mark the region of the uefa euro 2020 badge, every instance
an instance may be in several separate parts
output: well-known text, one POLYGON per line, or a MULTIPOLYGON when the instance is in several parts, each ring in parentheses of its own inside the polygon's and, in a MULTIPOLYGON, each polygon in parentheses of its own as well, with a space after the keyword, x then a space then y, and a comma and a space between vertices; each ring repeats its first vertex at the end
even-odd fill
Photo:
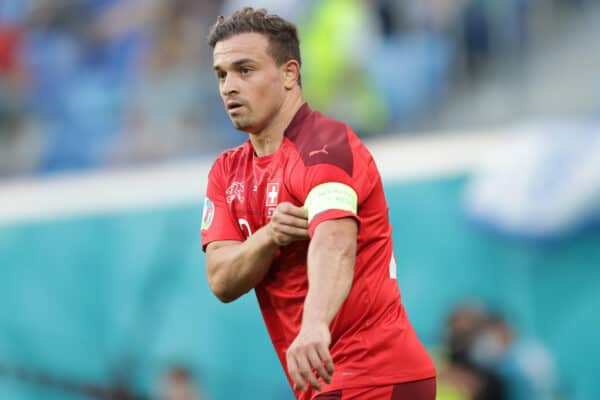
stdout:
POLYGON ((208 197, 205 197, 203 212, 201 227, 202 230, 210 229, 209 228, 212 223, 214 216, 215 209, 214 204, 208 197))

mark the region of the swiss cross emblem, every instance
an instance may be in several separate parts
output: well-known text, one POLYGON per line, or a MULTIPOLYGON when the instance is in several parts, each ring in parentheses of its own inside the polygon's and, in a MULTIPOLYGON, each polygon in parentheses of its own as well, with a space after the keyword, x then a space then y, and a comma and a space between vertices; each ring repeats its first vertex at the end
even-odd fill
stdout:
POLYGON ((268 183, 266 189, 266 206, 275 206, 278 204, 279 184, 280 183, 268 183))

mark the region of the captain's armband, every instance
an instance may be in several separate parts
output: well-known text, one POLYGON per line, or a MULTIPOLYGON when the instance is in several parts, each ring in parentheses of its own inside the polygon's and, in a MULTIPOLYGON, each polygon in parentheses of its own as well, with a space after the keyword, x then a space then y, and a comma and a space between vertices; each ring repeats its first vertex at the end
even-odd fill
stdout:
POLYGON ((304 206, 308 214, 308 221, 311 222, 314 217, 322 212, 333 209, 338 210, 348 211, 355 215, 357 214, 357 210, 358 198, 357 194, 353 188, 345 184, 336 182, 330 182, 321 184, 313 188, 307 196, 304 206))

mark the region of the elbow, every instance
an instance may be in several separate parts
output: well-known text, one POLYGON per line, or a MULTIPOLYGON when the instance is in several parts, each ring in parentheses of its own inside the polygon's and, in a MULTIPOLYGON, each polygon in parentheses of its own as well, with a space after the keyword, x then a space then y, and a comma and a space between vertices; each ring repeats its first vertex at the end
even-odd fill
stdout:
POLYGON ((218 300, 224 303, 228 303, 232 302, 238 298, 239 296, 234 295, 227 287, 226 285, 221 282, 216 282, 209 280, 209 285, 212 292, 218 300))
POLYGON ((226 295, 228 294, 215 294, 215 295, 222 303, 226 304, 232 302, 237 299, 237 297, 226 295))
POLYGON ((228 303, 232 302, 237 299, 236 298, 224 292, 214 291, 213 289, 213 293, 217 299, 223 303, 227 304, 228 303))
POLYGON ((229 303, 234 301, 241 296, 241 294, 235 293, 223 280, 213 276, 208 276, 208 281, 210 289, 217 299, 223 303, 229 303))
POLYGON ((331 239, 331 247, 334 251, 342 260, 346 261, 348 265, 354 268, 355 259, 356 255, 357 247, 356 239, 345 237, 335 237, 331 239))
POLYGON ((345 257, 352 260, 354 265, 357 249, 357 242, 355 238, 353 239, 347 239, 340 243, 339 248, 340 253, 345 257))

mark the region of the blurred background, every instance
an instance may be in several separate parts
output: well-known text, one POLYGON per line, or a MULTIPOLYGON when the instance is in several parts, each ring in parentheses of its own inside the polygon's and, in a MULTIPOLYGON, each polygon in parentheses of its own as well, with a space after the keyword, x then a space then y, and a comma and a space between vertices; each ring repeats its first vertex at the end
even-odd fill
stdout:
POLYGON ((233 129, 218 97, 206 35, 217 17, 247 5, 263 7, 297 23, 301 34, 303 90, 312 107, 350 124, 371 148, 383 175, 393 226, 399 285, 412 323, 434 357, 439 374, 439 399, 600 399, 600 349, 595 334, 600 328, 600 27, 600 1, 587 0, 0 0, 0 399, 292 399, 252 294, 225 306, 208 292, 198 230, 208 167, 221 150, 242 143, 247 137, 233 129))

